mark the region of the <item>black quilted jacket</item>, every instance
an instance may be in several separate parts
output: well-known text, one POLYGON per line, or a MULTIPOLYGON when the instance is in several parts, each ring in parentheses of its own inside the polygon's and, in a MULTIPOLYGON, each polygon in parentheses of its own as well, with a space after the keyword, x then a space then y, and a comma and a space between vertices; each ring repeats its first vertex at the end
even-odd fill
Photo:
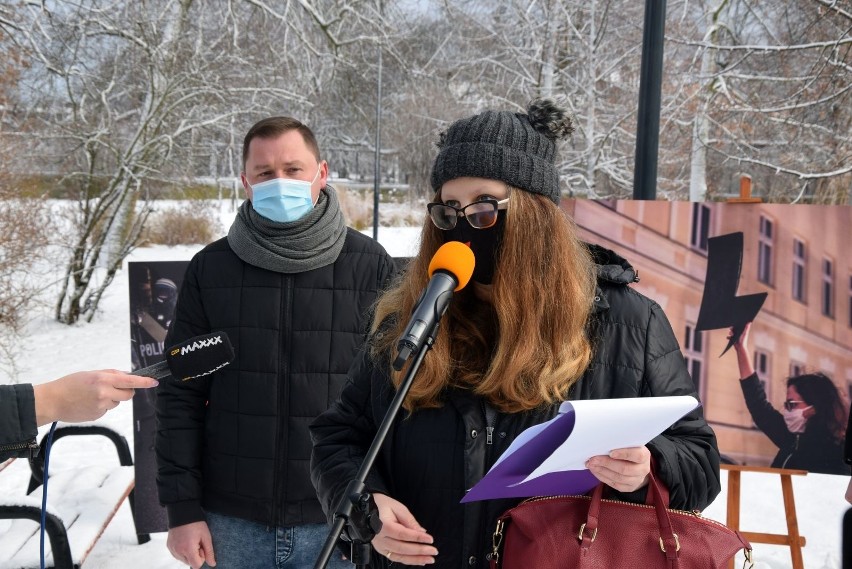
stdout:
POLYGON ((203 519, 205 510, 276 526, 288 526, 326 521, 309 478, 311 446, 308 424, 337 398, 346 379, 346 372, 367 334, 371 307, 393 272, 393 261, 377 242, 349 228, 343 250, 333 265, 297 274, 281 274, 246 264, 234 254, 225 238, 209 245, 191 259, 179 297, 176 316, 165 342, 166 347, 211 331, 226 331, 235 349, 234 362, 207 378, 183 382, 165 381, 158 386, 156 451, 158 459, 158 487, 160 500, 168 509, 170 528, 203 519))
POLYGON ((33 386, 29 384, 18 384, 14 385, 0 385, 0 462, 12 457, 27 456, 32 452, 37 454, 37 444, 36 440, 37 432, 33 386))
MULTIPOLYGON (((406 505, 421 525, 435 538, 437 568, 487 567, 496 517, 519 500, 495 500, 459 505, 466 490, 476 484, 521 430, 554 417, 559 406, 527 413, 499 414, 487 425, 483 402, 464 390, 449 391, 443 408, 421 410, 396 420, 368 481, 368 489, 387 494, 406 505), (484 433, 487 426, 494 428, 490 445, 484 433)), ((636 275, 628 263, 608 250, 591 246, 598 268, 600 294, 596 297, 595 335, 598 339, 592 364, 573 389, 570 399, 590 399, 672 395, 697 395, 673 331, 660 306, 628 287, 636 275)), ((311 474, 326 512, 334 509, 348 481, 354 477, 364 454, 393 396, 386 365, 375 364, 364 352, 354 366, 340 400, 313 423, 311 430, 314 441, 311 474)), ((659 478, 670 488, 672 508, 704 509, 719 492, 719 456, 714 433, 707 424, 699 407, 647 444, 656 462, 659 478)), ((618 497, 635 502, 645 501, 645 489, 618 497)), ((375 554, 373 567, 382 567, 386 558, 375 554)))

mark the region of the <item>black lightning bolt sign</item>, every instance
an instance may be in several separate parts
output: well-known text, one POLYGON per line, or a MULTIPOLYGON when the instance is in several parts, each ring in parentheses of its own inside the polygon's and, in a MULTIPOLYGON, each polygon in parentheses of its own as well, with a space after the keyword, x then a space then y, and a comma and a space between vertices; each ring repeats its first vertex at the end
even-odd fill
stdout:
POLYGON ((733 334, 720 357, 737 342, 743 331, 746 324, 754 320, 768 295, 767 292, 737 296, 737 289, 741 273, 743 252, 743 232, 736 232, 708 239, 708 257, 704 291, 696 326, 696 330, 709 330, 733 327, 733 334))

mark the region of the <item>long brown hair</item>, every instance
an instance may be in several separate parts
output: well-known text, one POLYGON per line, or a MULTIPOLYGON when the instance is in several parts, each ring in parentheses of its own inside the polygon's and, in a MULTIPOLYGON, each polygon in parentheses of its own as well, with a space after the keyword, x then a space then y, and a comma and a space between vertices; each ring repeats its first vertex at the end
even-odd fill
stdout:
MULTIPOLYGON (((498 409, 507 412, 530 410, 565 398, 569 389, 580 377, 590 362, 592 350, 587 328, 595 291, 594 265, 587 249, 579 240, 572 220, 547 198, 511 187, 504 231, 495 268, 491 304, 478 300, 471 285, 457 293, 443 320, 433 348, 425 358, 405 403, 406 409, 441 407, 443 390, 451 386, 464 387, 485 398, 498 409)), ((374 323, 374 333, 388 317, 393 317, 393 327, 373 336, 373 355, 377 360, 396 349, 396 343, 421 292, 428 282, 428 263, 444 241, 443 233, 427 217, 422 230, 420 249, 402 277, 378 302, 374 323)), ((395 387, 399 387, 404 375, 405 369, 391 375, 395 387)))

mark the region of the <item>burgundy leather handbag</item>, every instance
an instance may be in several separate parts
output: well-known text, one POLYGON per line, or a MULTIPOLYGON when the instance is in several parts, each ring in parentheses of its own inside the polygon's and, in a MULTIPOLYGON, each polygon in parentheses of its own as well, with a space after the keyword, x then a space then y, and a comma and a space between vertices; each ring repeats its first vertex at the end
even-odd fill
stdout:
POLYGON ((507 511, 499 518, 493 536, 493 550, 491 554, 491 569, 515 569, 526 568, 547 569, 613 569, 631 567, 654 568, 705 569, 724 568, 740 549, 745 551, 745 566, 753 566, 751 545, 741 534, 718 522, 701 517, 699 513, 668 509, 668 490, 650 474, 647 504, 636 504, 602 498, 603 484, 598 485, 591 496, 561 496, 530 499, 507 511))

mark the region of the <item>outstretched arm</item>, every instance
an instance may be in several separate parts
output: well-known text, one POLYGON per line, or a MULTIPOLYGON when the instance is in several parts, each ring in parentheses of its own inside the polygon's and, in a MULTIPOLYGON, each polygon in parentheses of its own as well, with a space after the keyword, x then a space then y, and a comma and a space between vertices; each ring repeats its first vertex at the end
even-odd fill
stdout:
MULTIPOLYGON (((750 322, 745 325, 743 332, 738 340, 734 345, 738 363, 740 376, 741 380, 749 377, 755 373, 750 357, 748 345, 748 337, 752 323, 750 322)), ((730 340, 733 335, 733 327, 729 331, 728 339, 730 340)))
POLYGON ((136 388, 150 388, 159 385, 155 379, 130 375, 116 370, 101 370, 77 372, 33 387, 36 421, 39 426, 56 421, 79 422, 94 420, 100 417, 123 401, 131 399, 136 388))

